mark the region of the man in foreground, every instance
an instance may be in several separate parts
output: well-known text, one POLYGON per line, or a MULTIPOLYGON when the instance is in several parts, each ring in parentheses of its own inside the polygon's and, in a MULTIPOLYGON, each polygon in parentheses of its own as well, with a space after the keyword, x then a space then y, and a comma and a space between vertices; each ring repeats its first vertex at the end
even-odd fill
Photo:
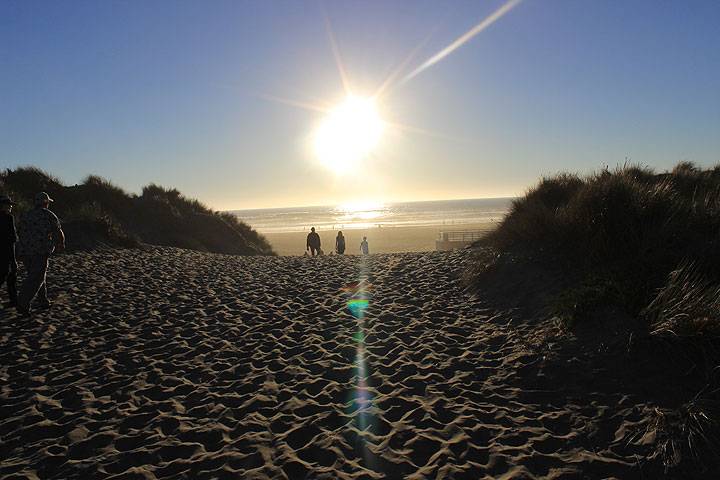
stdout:
POLYGON ((19 225, 19 233, 18 254, 26 269, 26 276, 19 293, 17 309, 19 314, 23 316, 29 315, 31 302, 37 295, 39 307, 46 309, 51 306, 47 296, 46 275, 49 263, 49 257, 55 251, 62 251, 65 246, 65 238, 58 217, 52 212, 48 208, 52 200, 46 192, 39 192, 34 199, 34 208, 23 215, 19 225))
POLYGON ((2 195, 0 198, 0 287, 4 281, 7 283, 7 287, 9 302, 5 305, 8 307, 13 307, 17 305, 17 292, 16 287, 17 263, 15 253, 15 244, 17 240, 14 218, 12 214, 12 209, 15 204, 8 196, 2 195))
POLYGON ((311 250, 311 255, 314 256, 320 251, 321 243, 319 235, 315 232, 315 228, 311 226, 311 232, 307 235, 306 250, 311 250))

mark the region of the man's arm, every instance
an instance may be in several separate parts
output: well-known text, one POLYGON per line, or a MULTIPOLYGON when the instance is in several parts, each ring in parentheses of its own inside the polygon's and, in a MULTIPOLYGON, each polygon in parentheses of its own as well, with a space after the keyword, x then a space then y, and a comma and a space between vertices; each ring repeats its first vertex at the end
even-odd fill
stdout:
POLYGON ((18 269, 17 257, 16 256, 15 243, 12 243, 9 248, 10 259, 10 263, 11 271, 13 271, 17 273, 18 269))
POLYGON ((56 251, 60 251, 64 250, 65 246, 65 236, 58 218, 54 213, 50 212, 54 229, 53 235, 53 239, 55 243, 55 247, 56 251))
POLYGON ((60 227, 56 232, 54 237, 55 241, 55 245, 56 251, 61 251, 65 249, 65 236, 63 231, 60 227))
POLYGON ((10 229, 8 239, 9 243, 14 245, 14 243, 18 241, 17 231, 14 219, 14 218, 11 214, 10 219, 10 229))
POLYGON ((10 216, 10 230, 8 240, 10 245, 9 249, 10 261, 10 265, 11 271, 17 272, 18 268, 17 260, 16 255, 16 243, 18 240, 17 232, 14 220, 14 217, 10 216))

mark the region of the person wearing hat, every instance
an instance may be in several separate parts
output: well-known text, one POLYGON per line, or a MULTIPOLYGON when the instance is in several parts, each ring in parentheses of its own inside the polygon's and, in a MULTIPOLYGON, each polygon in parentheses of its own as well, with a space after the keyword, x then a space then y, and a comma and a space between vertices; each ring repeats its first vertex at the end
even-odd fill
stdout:
POLYGON ((17 238, 14 220, 12 213, 12 209, 15 204, 8 195, 0 195, 0 286, 6 281, 9 300, 6 306, 11 307, 17 305, 17 291, 16 287, 17 267, 18 267, 15 254, 15 245, 17 238))
POLYGON ((18 313, 23 316, 29 315, 32 300, 37 296, 39 308, 46 308, 51 307, 47 296, 46 275, 49 264, 49 258, 52 253, 64 249, 65 245, 65 237, 58 218, 48 207, 53 201, 46 192, 38 192, 34 198, 34 208, 23 215, 18 228, 19 237, 18 248, 18 255, 26 268, 26 276, 19 291, 17 307, 18 313))

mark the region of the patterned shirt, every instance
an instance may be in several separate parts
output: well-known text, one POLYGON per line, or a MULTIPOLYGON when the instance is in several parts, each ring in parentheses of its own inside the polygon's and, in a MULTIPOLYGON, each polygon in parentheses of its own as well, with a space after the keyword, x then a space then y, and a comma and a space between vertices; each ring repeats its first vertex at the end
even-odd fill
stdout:
POLYGON ((60 222, 57 216, 52 212, 45 208, 34 208, 23 215, 19 224, 19 229, 18 255, 50 255, 54 250, 55 240, 61 230, 60 222))

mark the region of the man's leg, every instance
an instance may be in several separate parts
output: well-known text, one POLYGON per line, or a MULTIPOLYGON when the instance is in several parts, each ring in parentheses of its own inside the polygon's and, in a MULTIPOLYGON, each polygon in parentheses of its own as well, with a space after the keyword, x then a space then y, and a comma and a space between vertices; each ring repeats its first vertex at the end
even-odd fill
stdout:
POLYGON ((3 282, 7 281, 8 293, 10 297, 11 303, 13 299, 10 290, 11 280, 10 276, 11 272, 11 267, 9 258, 0 258, 0 287, 2 286, 3 282))
MULTIPOLYGON (((33 255, 31 256, 23 256, 22 260, 26 268, 26 277, 22 285, 18 298, 18 309, 24 311, 29 310, 30 303, 42 287, 44 287, 46 274, 48 266, 48 257, 43 255, 33 255)), ((44 289, 43 293, 46 297, 46 292, 44 289)))
POLYGON ((17 271, 15 268, 11 267, 10 271, 7 277, 7 287, 8 295, 10 300, 9 303, 11 307, 17 305, 17 271))
POLYGON ((44 261, 44 270, 42 276, 42 283, 39 288, 36 297, 38 302, 40 306, 49 307, 50 305, 47 294, 47 278, 46 274, 49 267, 49 258, 46 257, 44 261))
POLYGON ((311 253, 311 255, 314 256, 316 255, 316 247, 312 246, 310 247, 311 253))

